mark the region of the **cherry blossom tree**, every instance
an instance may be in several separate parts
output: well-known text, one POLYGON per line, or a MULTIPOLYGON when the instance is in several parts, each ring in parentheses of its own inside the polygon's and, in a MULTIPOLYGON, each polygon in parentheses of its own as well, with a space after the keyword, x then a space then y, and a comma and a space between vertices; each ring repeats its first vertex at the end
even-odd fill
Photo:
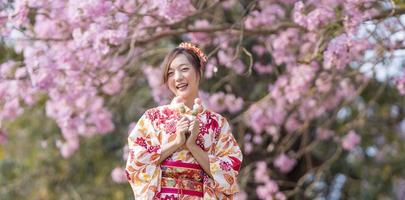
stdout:
MULTIPOLYGON (((378 157, 375 162, 385 163, 384 155, 402 148, 383 146, 390 143, 384 133, 404 133, 404 116, 405 74, 404 70, 405 4, 399 1, 353 0, 282 0, 260 1, 213 0, 199 1, 188 0, 168 1, 78 0, 60 1, 38 0, 16 0, 12 1, 0 1, 0 35, 4 45, 12 49, 13 55, 1 57, 0 76, 0 143, 7 143, 7 124, 17 119, 32 107, 42 106, 48 118, 56 122, 61 136, 54 142, 62 156, 68 159, 80 150, 81 141, 101 135, 122 132, 148 107, 169 103, 171 96, 168 89, 160 84, 160 64, 165 54, 182 41, 190 41, 199 45, 209 57, 201 87, 200 95, 205 105, 229 118, 245 156, 240 178, 241 192, 237 198, 284 199, 303 196, 308 198, 323 197, 338 198, 345 183, 359 187, 370 182, 355 183, 352 174, 336 169, 336 165, 350 166, 360 162, 368 162, 365 156, 378 157), (136 109, 130 108, 135 104, 124 100, 129 96, 139 102, 136 109), (390 101, 381 101, 382 96, 391 95, 390 101)), ((114 168, 110 174, 116 182, 123 182, 122 169, 114 168)), ((354 190, 345 195, 357 194, 354 190)))

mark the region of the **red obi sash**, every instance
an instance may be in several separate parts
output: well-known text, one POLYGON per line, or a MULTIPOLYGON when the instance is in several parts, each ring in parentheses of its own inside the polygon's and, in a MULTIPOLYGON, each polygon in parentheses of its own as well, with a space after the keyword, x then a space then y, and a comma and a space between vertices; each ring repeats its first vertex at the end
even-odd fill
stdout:
POLYGON ((176 194, 203 197, 203 176, 204 172, 200 165, 191 163, 185 163, 181 161, 176 161, 166 160, 161 163, 162 175, 161 189, 160 193, 176 194))

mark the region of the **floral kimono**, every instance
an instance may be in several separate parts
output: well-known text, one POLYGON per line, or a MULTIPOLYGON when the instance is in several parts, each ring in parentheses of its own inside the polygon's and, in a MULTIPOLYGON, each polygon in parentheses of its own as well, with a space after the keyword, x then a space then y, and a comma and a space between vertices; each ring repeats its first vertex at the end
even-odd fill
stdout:
MULTIPOLYGON (((180 148, 161 163, 158 163, 161 153, 161 146, 166 143, 173 141, 176 137, 176 122, 181 119, 182 113, 175 109, 173 103, 168 105, 158 107, 147 110, 139 120, 136 125, 131 131, 128 139, 129 147, 129 154, 126 167, 126 174, 134 193, 136 199, 143 199, 147 200, 152 199, 187 199, 194 200, 233 199, 234 194, 238 192, 237 177, 242 159, 242 153, 232 133, 229 125, 226 119, 220 115, 204 108, 196 116, 199 121, 199 134, 196 140, 196 144, 209 154, 210 170, 213 177, 208 176, 188 149, 184 146, 180 148)), ((191 113, 190 109, 186 108, 185 114, 191 113)))

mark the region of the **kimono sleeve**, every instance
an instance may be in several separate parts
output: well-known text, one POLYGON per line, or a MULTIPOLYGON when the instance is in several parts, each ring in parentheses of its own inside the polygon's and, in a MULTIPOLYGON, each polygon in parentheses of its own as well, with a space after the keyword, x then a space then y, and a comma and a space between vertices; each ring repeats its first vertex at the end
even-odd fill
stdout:
POLYGON ((146 195, 146 193, 156 192, 157 188, 157 181, 160 173, 160 169, 158 163, 161 153, 160 143, 157 135, 158 135, 153 125, 151 120, 148 118, 146 112, 138 121, 135 127, 132 129, 128 138, 129 154, 128 159, 126 165, 126 172, 127 178, 130 183, 136 198, 137 197, 142 197, 146 195))
POLYGON ((221 128, 219 138, 215 145, 214 150, 209 153, 210 169, 214 182, 214 186, 212 187, 216 192, 220 192, 226 195, 231 195, 238 192, 237 177, 240 167, 242 160, 242 153, 238 144, 231 132, 230 126, 225 118, 223 118, 223 122, 221 128))

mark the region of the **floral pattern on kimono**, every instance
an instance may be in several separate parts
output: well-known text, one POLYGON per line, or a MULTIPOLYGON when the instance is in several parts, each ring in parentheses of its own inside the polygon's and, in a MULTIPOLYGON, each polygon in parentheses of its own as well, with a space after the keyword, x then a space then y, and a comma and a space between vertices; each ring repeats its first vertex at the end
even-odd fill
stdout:
MULTIPOLYGON (((134 128, 132 129, 128 138, 129 154, 126 166, 126 173, 136 199, 162 199, 158 197, 162 183, 162 171, 158 162, 161 154, 161 146, 176 139, 176 122, 180 119, 182 114, 176 109, 173 104, 169 105, 161 106, 147 110, 141 117, 134 128)), ((237 178, 242 159, 242 154, 240 148, 232 134, 230 126, 226 119, 219 114, 204 108, 197 116, 200 124, 196 144, 208 153, 212 178, 203 172, 203 198, 197 197, 190 197, 185 199, 202 199, 206 200, 219 199, 233 199, 234 194, 238 192, 237 178)), ((184 145, 166 159, 172 161, 180 161, 186 163, 199 164, 193 156, 184 145)), ((185 114, 190 114, 191 110, 187 108, 185 114)))

